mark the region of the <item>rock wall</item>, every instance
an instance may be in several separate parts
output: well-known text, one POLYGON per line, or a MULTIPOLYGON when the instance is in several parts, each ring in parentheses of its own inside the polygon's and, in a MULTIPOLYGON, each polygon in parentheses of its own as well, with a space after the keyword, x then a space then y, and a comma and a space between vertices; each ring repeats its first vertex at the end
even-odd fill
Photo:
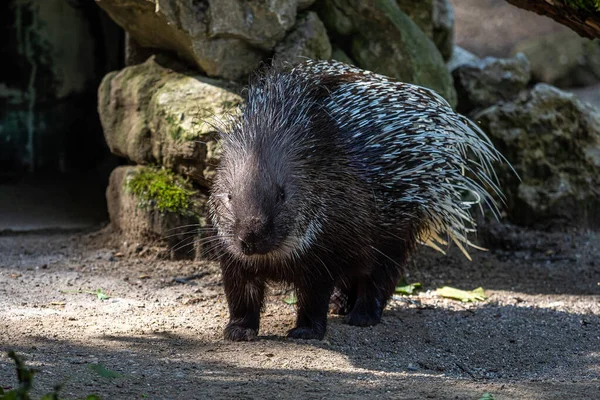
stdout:
MULTIPOLYGON (((243 102, 240 91, 248 76, 262 63, 293 64, 307 58, 326 59, 335 58, 403 80, 435 89, 454 105, 456 96, 451 76, 443 61, 452 55, 453 13, 447 0, 429 0, 415 7, 414 2, 390 0, 303 0, 258 2, 243 0, 95 0, 127 33, 127 68, 107 74, 98 89, 98 108, 107 144, 113 153, 136 164, 166 169, 187 178, 198 193, 206 193, 218 161, 219 147, 214 126, 220 123, 243 102)), ((176 228, 183 221, 172 216, 178 212, 171 209, 169 218, 158 218, 164 212, 151 206, 140 212, 131 212, 132 204, 140 204, 136 194, 124 189, 126 178, 138 170, 128 167, 114 171, 107 194, 113 228, 122 235, 123 243, 138 243, 144 236, 155 241, 157 233, 176 228), (117 211, 127 209, 125 214, 117 211)))
POLYGON ((447 0, 429 0, 415 8, 413 2, 390 0, 320 0, 316 2, 292 0, 288 1, 202 0, 97 0, 96 3, 127 31, 139 46, 174 53, 191 66, 212 77, 245 83, 247 78, 260 64, 272 60, 294 63, 303 58, 329 59, 332 54, 332 40, 357 66, 438 90, 452 105, 456 101, 452 79, 444 67, 444 57, 451 57, 453 20, 452 8, 447 0), (417 24, 403 12, 403 8, 414 15, 417 24))

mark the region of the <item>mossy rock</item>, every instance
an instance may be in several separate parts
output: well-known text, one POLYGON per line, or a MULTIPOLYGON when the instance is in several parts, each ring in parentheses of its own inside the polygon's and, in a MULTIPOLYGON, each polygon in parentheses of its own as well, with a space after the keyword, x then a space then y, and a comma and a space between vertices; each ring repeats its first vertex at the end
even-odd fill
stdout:
POLYGON ((145 167, 147 168, 139 168, 134 172, 128 176, 124 183, 126 190, 138 199, 138 207, 145 209, 155 209, 162 213, 171 212, 186 216, 200 216, 193 203, 192 199, 197 196, 198 191, 193 189, 190 183, 180 176, 167 169, 161 168, 145 167))
POLYGON ((452 57, 454 42, 454 12, 449 0, 421 0, 417 1, 411 0, 395 0, 402 11, 405 12, 434 43, 446 61, 452 57))
POLYGON ((124 166, 117 168, 112 172, 107 190, 107 202, 112 228, 120 237, 124 248, 150 246, 162 249, 161 253, 178 258, 195 258, 193 243, 198 237, 198 231, 207 226, 207 196, 193 186, 191 182, 164 168, 137 166, 124 166))
POLYGON ((402 11, 394 0, 324 0, 319 2, 317 10, 335 44, 350 56, 359 67, 407 82, 430 88, 438 92, 453 106, 456 102, 456 93, 453 86, 452 78, 445 66, 444 60, 436 46, 416 24, 402 11))
POLYGON ((218 161, 218 146, 215 127, 220 125, 243 101, 237 93, 240 87, 229 83, 165 67, 166 61, 151 56, 145 63, 128 67, 118 72, 109 73, 99 87, 99 112, 107 143, 114 154, 125 157, 138 164, 154 164, 161 165, 188 177, 201 185, 208 186, 218 161))

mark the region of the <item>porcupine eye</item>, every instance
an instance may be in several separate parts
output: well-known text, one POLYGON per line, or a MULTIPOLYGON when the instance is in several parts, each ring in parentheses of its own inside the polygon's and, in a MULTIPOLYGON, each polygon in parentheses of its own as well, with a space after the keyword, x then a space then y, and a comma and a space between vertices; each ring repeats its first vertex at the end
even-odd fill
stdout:
POLYGON ((285 192, 284 188, 280 186, 278 189, 279 193, 278 194, 278 198, 279 202, 284 202, 285 200, 285 192))

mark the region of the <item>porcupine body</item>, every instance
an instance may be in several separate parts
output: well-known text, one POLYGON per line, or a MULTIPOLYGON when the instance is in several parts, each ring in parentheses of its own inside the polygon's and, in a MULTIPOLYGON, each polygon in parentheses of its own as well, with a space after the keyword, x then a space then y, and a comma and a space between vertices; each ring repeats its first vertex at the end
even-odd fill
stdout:
POLYGON ((325 335, 329 302, 334 288, 342 294, 338 312, 346 315, 343 321, 352 325, 365 326, 377 324, 393 291, 407 257, 418 243, 444 243, 443 237, 452 239, 464 250, 464 244, 470 244, 466 236, 475 227, 468 208, 477 201, 464 201, 465 192, 495 209, 492 197, 484 188, 497 192, 490 163, 502 159, 486 137, 472 122, 454 112, 445 100, 431 90, 393 80, 334 61, 320 62, 308 61, 290 70, 272 68, 254 79, 249 86, 246 105, 222 133, 223 153, 210 198, 212 217, 220 242, 222 275, 231 317, 223 335, 229 340, 250 340, 258 333, 266 282, 283 281, 294 285, 297 295, 297 325, 287 333, 290 338, 321 339, 325 335))

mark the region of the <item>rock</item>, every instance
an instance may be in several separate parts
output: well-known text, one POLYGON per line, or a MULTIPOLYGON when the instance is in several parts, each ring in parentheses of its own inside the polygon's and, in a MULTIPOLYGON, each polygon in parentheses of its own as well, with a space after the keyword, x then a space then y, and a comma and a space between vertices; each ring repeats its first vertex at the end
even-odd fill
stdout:
POLYGON ((181 178, 177 177, 171 172, 140 166, 123 166, 115 169, 111 174, 106 194, 112 230, 119 235, 125 251, 131 246, 137 247, 138 251, 145 245, 160 249, 158 253, 167 254, 176 258, 193 258, 193 242, 197 235, 198 228, 205 225, 206 205, 207 197, 194 189, 181 178))
POLYGON ((525 88, 531 77, 529 64, 527 58, 520 53, 513 58, 504 59, 489 57, 458 66, 453 72, 454 80, 458 97, 457 111, 466 114, 473 110, 485 108, 503 101, 509 101, 525 88))
MULTIPOLYGON (((208 0, 208 33, 208 38, 229 37, 236 37, 253 46, 267 51, 273 49, 277 43, 284 37, 286 31, 293 27, 296 20, 297 0, 256 1, 240 0, 208 0)), ((174 3, 187 3, 179 0, 174 3)), ((235 53, 235 57, 240 56, 235 53)))
POLYGON ((459 46, 454 46, 454 49, 452 53, 452 57, 448 61, 446 65, 448 71, 452 73, 457 68, 466 64, 472 63, 476 63, 480 61, 479 57, 459 46))
POLYGON ((600 197, 598 189, 600 185, 600 113, 579 100, 573 95, 546 84, 537 84, 532 90, 523 92, 515 100, 495 105, 481 112, 476 119, 511 163, 521 178, 521 182, 505 167, 497 170, 508 204, 508 216, 514 222, 525 225, 556 224, 575 225, 600 228, 600 197))
POLYGON ((312 6, 315 1, 316 0, 298 0, 297 3, 297 10, 300 11, 304 10, 312 6))
POLYGON ((324 0, 317 3, 319 15, 323 21, 334 43, 346 52, 362 68, 395 78, 401 81, 413 83, 436 90, 452 104, 455 104, 456 95, 452 82, 452 78, 446 69, 442 56, 434 44, 423 32, 398 6, 395 0, 324 0))
POLYGON ((120 71, 107 74, 98 90, 98 108, 106 140, 112 152, 119 156, 125 157, 139 164, 159 164, 185 175, 201 185, 208 186, 218 160, 218 146, 214 124, 224 119, 226 114, 236 108, 243 101, 235 91, 239 88, 214 79, 178 72, 160 65, 161 61, 153 56, 144 63, 128 67, 120 71))
POLYGON ((212 0, 199 2, 195 0, 96 0, 97 4, 101 7, 143 47, 155 48, 174 52, 211 76, 234 80, 244 78, 257 67, 275 45, 295 23, 297 1, 279 1, 259 2, 239 0, 212 0))
POLYGON ((600 40, 591 40, 581 37, 572 31, 566 31, 557 34, 539 37, 517 44, 514 51, 524 53, 530 61, 533 79, 538 82, 545 82, 563 88, 593 85, 600 81, 600 40))
POLYGON ((296 25, 293 29, 275 48, 274 61, 278 63, 283 62, 294 64, 302 61, 306 59, 325 60, 330 59, 332 51, 325 27, 315 12, 308 12, 299 17, 296 25))
POLYGON ((453 49, 453 40, 454 14, 453 9, 448 0, 423 0, 419 1, 409 0, 395 0, 402 11, 406 13, 421 29, 436 45, 445 60, 450 59, 453 49))
POLYGON ((433 40, 445 60, 448 61, 452 56, 454 48, 454 10, 449 0, 434 0, 433 17, 433 40))
POLYGON ((600 83, 596 84, 596 85, 583 88, 573 88, 568 91, 573 93, 582 101, 587 103, 591 106, 597 110, 600 110, 600 83))
POLYGON ((130 34, 126 33, 125 36, 125 65, 128 66, 140 64, 146 61, 151 56, 156 53, 156 49, 146 48, 139 45, 136 41, 130 34))
POLYGON ((343 62, 350 65, 356 65, 356 62, 349 57, 342 49, 335 45, 332 45, 331 59, 343 62))
POLYGON ((451 4, 448 0, 423 0, 419 1, 409 0, 395 0, 402 11, 404 11, 435 44, 445 60, 449 60, 452 54, 454 43, 454 11, 451 4))

